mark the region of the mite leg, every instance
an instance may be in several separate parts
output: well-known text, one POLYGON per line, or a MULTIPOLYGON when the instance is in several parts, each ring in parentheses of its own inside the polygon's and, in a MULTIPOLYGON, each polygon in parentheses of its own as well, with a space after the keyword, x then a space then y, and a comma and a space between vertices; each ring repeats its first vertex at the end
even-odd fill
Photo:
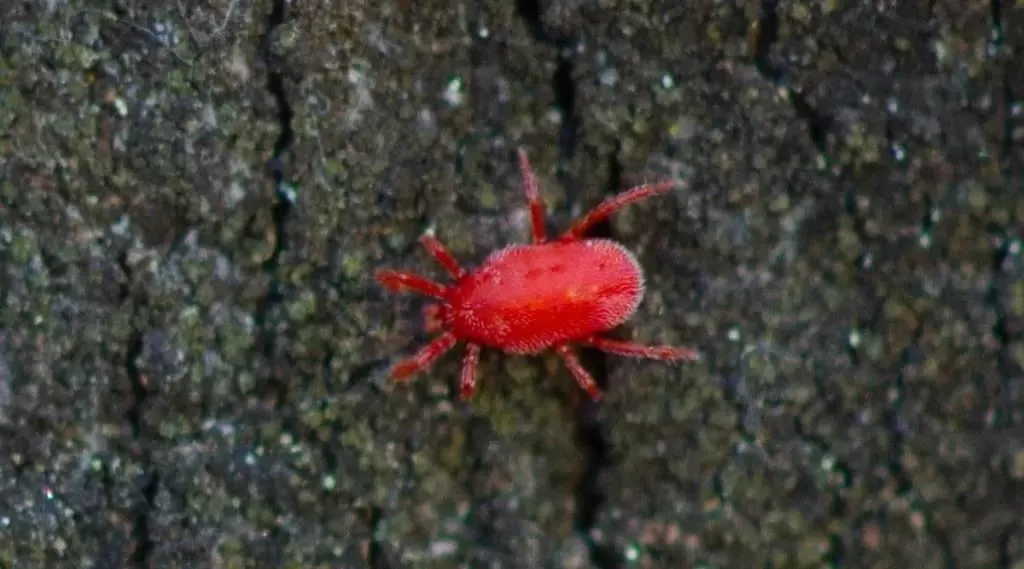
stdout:
POLYGON ((471 343, 467 345, 467 350, 464 358, 460 381, 460 397, 464 400, 472 399, 475 389, 476 379, 475 374, 481 351, 480 345, 471 343))
POLYGON ((457 338, 449 332, 439 336, 412 356, 398 362, 391 368, 391 378, 398 380, 404 380, 414 374, 427 368, 442 355, 454 347, 457 342, 457 338))
POLYGON ((397 292, 412 291, 439 299, 443 299, 445 295, 446 291, 445 287, 431 280, 415 274, 385 269, 375 271, 375 280, 384 287, 393 292, 397 292))
POLYGON ((557 347, 556 350, 562 358, 565 364, 574 376, 581 388, 585 390, 592 399, 596 401, 600 399, 602 395, 600 389, 593 378, 589 373, 582 365, 576 354, 570 346, 564 344, 557 347))
POLYGON ((524 191, 530 208, 532 236, 533 243, 542 243, 546 241, 546 231, 544 225, 544 219, 543 206, 538 193, 538 186, 536 178, 524 149, 520 148, 518 152, 520 170, 523 181, 524 191))
POLYGON ((666 193, 674 187, 675 183, 670 181, 638 186, 606 199, 588 212, 562 235, 559 240, 564 242, 578 240, 594 225, 604 220, 617 210, 625 206, 647 198, 666 193))
POLYGON ((670 361, 695 361, 699 359, 699 354, 696 350, 684 347, 666 346, 649 346, 626 341, 621 341, 603 337, 594 336, 577 341, 578 344, 592 347, 606 352, 629 357, 652 359, 670 361))
POLYGON ((420 243, 428 252, 454 279, 458 279, 465 275, 465 271, 459 264, 454 257, 442 243, 432 235, 425 233, 420 238, 420 243))

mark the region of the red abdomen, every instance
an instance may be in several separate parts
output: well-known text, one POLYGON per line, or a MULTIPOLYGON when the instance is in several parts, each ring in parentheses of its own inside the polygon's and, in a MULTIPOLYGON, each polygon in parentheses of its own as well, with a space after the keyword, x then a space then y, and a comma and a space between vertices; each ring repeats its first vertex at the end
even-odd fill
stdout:
POLYGON ((468 341, 502 349, 515 354, 535 353, 555 345, 610 329, 622 323, 633 313, 643 297, 643 277, 634 256, 619 244, 608 240, 594 239, 582 241, 512 246, 494 253, 450 289, 446 319, 455 335, 468 341))

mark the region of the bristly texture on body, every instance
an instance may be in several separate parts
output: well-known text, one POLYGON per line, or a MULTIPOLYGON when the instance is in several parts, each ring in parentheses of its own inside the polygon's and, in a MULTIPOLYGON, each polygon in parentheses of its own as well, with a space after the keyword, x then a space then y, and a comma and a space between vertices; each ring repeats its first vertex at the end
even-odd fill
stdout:
POLYGON ((415 274, 383 269, 376 272, 378 283, 392 291, 412 291, 435 298, 439 303, 430 310, 430 320, 442 333, 414 355, 394 365, 391 376, 402 380, 424 369, 459 342, 467 342, 460 383, 461 397, 470 398, 475 388, 475 370, 483 345, 514 354, 536 354, 551 348, 558 353, 583 389, 596 400, 601 392, 574 352, 573 345, 588 346, 619 355, 654 359, 692 361, 699 358, 697 351, 683 347, 642 345, 608 338, 601 335, 626 321, 636 310, 644 296, 644 279, 636 257, 618 242, 604 239, 583 239, 588 229, 626 205, 669 191, 674 184, 667 182, 638 186, 605 200, 580 219, 555 241, 548 241, 544 230, 543 207, 538 195, 536 179, 524 151, 518 151, 525 192, 531 210, 532 244, 508 246, 489 255, 478 268, 465 271, 440 241, 425 233, 419 241, 454 281, 449 287, 415 274))
POLYGON ((456 335, 468 341, 500 349, 513 354, 535 354, 567 341, 592 335, 619 325, 635 311, 643 296, 643 279, 634 255, 614 241, 596 239, 563 243, 557 242, 538 245, 516 245, 495 252, 451 290, 444 307, 448 322, 456 335))

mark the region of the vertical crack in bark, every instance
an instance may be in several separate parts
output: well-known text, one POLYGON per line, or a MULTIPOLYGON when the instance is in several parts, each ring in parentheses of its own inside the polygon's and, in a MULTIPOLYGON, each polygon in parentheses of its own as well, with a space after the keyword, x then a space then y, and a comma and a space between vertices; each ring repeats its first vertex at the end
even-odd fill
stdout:
POLYGON ((150 515, 153 509, 160 479, 152 460, 150 447, 147 440, 143 418, 144 406, 149 394, 146 377, 139 367, 139 360, 143 351, 143 330, 139 321, 145 313, 147 300, 143 293, 135 291, 133 287, 133 272, 125 254, 121 254, 117 262, 126 277, 120 291, 121 304, 129 304, 132 310, 132 329, 124 349, 124 367, 131 395, 125 414, 125 419, 129 423, 133 440, 138 449, 141 473, 138 482, 140 499, 133 505, 131 536, 133 545, 128 561, 129 566, 140 569, 149 567, 154 544, 150 532, 150 515))
MULTIPOLYGON (((262 354, 274 370, 276 340, 276 332, 268 323, 268 318, 274 307, 284 299, 278 272, 281 252, 287 247, 285 225, 291 213, 293 197, 291 183, 286 174, 286 162, 294 137, 292 122, 294 114, 287 97, 283 67, 276 46, 276 35, 278 28, 286 22, 288 0, 275 0, 267 19, 267 27, 260 46, 260 57, 267 69, 267 89, 275 101, 279 131, 267 169, 273 183, 275 200, 271 210, 273 249, 262 264, 261 269, 269 278, 267 292, 254 315, 254 319, 259 335, 262 354)), ((272 370, 269 387, 279 408, 287 398, 287 383, 277 378, 272 370)))

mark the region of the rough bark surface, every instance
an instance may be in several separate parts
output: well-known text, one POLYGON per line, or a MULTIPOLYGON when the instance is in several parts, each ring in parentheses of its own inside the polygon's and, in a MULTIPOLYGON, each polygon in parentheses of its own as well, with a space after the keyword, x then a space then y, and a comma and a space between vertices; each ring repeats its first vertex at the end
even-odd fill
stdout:
POLYGON ((0 6, 0 568, 650 568, 877 567, 1021 569, 1024 565, 1024 63, 1024 11, 1018 2, 656 2, 627 0, 409 1, 251 0, 29 0, 0 6), (674 194, 626 210, 596 231, 634 250, 646 272, 647 298, 620 337, 697 346, 704 360, 679 367, 585 353, 584 362, 608 391, 600 407, 587 402, 556 356, 522 358, 483 353, 477 399, 467 405, 455 400, 460 357, 453 355, 405 385, 385 381, 386 365, 425 340, 419 300, 385 294, 370 278, 379 265, 442 274, 417 247, 416 237, 430 226, 467 267, 507 243, 527 241, 529 225, 514 155, 518 145, 530 151, 553 229, 622 187, 666 176, 680 181, 674 194))

